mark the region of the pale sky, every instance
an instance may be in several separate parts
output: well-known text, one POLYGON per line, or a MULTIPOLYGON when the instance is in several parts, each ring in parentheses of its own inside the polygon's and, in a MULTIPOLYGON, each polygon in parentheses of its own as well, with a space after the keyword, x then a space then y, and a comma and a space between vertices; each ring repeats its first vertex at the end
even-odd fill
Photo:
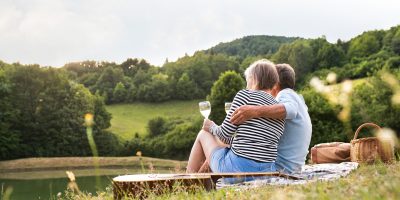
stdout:
POLYGON ((203 0, 196 1, 184 0, 147 0, 143 1, 127 0, 0 0, 0 60, 10 63, 15 62, 26 64, 36 64, 59 67, 68 62, 87 60, 112 61, 119 63, 129 58, 143 58, 155 65, 162 65, 166 58, 173 61, 187 53, 191 55, 197 50, 207 49, 221 42, 226 42, 248 35, 263 35, 296 36, 308 38, 315 38, 324 35, 331 42, 335 42, 338 38, 348 40, 364 31, 378 29, 387 29, 400 23, 400 0, 394 0, 334 0, 330 1, 320 0, 203 0))

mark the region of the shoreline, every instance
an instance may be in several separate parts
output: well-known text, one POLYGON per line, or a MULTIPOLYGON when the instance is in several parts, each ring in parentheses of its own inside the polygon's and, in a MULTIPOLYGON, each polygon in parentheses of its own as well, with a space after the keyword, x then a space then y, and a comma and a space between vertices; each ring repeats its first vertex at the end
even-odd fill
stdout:
MULTIPOLYGON (((30 172, 46 171, 57 170, 74 170, 95 169, 94 161, 95 161, 94 157, 50 157, 48 158, 42 157, 38 158, 27 158, 12 160, 4 161, 0 161, 0 174, 7 173, 30 172)), ((98 165, 100 169, 113 169, 130 168, 141 169, 142 167, 145 169, 150 169, 154 168, 163 170, 184 168, 186 165, 186 161, 182 161, 154 158, 148 157, 130 156, 132 157, 97 157, 98 161, 98 165)))

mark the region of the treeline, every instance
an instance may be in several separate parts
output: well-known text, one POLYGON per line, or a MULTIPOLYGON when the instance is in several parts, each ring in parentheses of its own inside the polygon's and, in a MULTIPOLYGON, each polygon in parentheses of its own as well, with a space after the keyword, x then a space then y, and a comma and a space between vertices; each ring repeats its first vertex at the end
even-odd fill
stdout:
POLYGON ((174 99, 179 100, 183 100, 203 98, 208 94, 213 83, 218 77, 220 73, 229 70, 239 71, 239 63, 235 58, 220 54, 216 55, 212 55, 199 52, 192 57, 186 56, 175 62, 166 62, 163 67, 156 67, 151 65, 144 60, 134 59, 129 59, 120 64, 105 62, 100 63, 92 61, 66 64, 63 68, 70 72, 70 78, 82 84, 89 89, 92 93, 102 96, 107 104, 138 101, 149 102, 160 102, 174 99))
POLYGON ((339 81, 346 79, 356 79, 370 76, 381 69, 397 67, 399 62, 400 35, 398 26, 386 31, 380 30, 366 32, 348 41, 339 40, 335 43, 330 43, 323 37, 315 39, 307 39, 270 36, 250 36, 235 40, 229 43, 223 43, 204 51, 198 51, 192 56, 185 56, 174 62, 167 62, 161 67, 153 66, 143 59, 128 59, 122 63, 86 61, 66 64, 63 68, 70 72, 70 77, 88 88, 92 93, 102 96, 107 104, 138 101, 151 102, 160 102, 170 100, 185 100, 203 98, 210 93, 210 88, 222 72, 231 70, 241 74, 253 61, 262 58, 267 58, 277 63, 289 63, 295 68, 297 77, 297 90, 307 85, 312 76, 325 76, 332 71, 336 73, 339 81))
POLYGON ((268 41, 261 42, 262 37, 245 37, 232 43, 231 49, 228 42, 207 50, 197 52, 192 56, 185 56, 174 62, 167 62, 161 67, 156 67, 141 59, 128 59, 122 63, 86 61, 66 64, 62 69, 42 68, 36 65, 7 64, 0 61, 0 159, 42 156, 78 156, 91 155, 87 140, 83 119, 84 114, 93 113, 95 117, 94 136, 101 155, 131 155, 138 150, 149 156, 185 159, 201 125, 201 119, 155 119, 149 122, 149 136, 142 138, 136 137, 131 141, 123 143, 106 130, 110 125, 111 116, 105 109, 104 104, 141 101, 150 102, 159 102, 174 99, 187 100, 207 97, 213 105, 211 119, 219 122, 224 118, 223 103, 232 98, 237 91, 244 87, 243 72, 253 61, 262 58, 267 58, 277 63, 289 63, 295 68, 297 76, 297 89, 304 97, 308 106, 313 125, 312 144, 331 141, 349 141, 350 135, 337 116, 341 106, 331 106, 326 99, 309 87, 309 79, 314 76, 324 79, 329 72, 336 72, 339 81, 346 79, 357 79, 367 77, 364 84, 354 88, 351 107, 351 125, 353 130, 363 122, 372 121, 400 132, 398 121, 400 110, 391 100, 396 91, 387 85, 381 75, 383 71, 391 72, 399 81, 400 55, 400 26, 385 31, 379 30, 366 32, 348 41, 338 41, 334 44, 327 42, 325 38, 305 39, 284 38, 278 43, 273 42, 266 54, 268 41), (279 46, 275 52, 275 43, 279 46), (266 48, 259 48, 258 43, 266 48))
POLYGON ((295 68, 298 82, 299 82, 299 89, 308 84, 309 79, 313 76, 325 76, 330 72, 336 72, 339 81, 346 79, 356 79, 370 76, 382 69, 394 69, 399 67, 400 41, 400 26, 398 26, 386 31, 381 30, 369 31, 362 34, 346 42, 339 40, 334 44, 327 42, 325 38, 321 38, 308 40, 297 40, 289 44, 282 45, 278 52, 270 58, 277 63, 289 63, 295 68))

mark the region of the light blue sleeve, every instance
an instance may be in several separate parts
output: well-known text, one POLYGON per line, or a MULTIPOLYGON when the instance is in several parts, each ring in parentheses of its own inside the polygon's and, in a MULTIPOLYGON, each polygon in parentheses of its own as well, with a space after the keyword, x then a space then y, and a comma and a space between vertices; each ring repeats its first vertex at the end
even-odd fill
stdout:
POLYGON ((285 119, 292 119, 296 118, 297 114, 298 114, 299 104, 296 99, 296 94, 292 93, 293 92, 282 90, 277 97, 277 100, 279 103, 284 105, 286 111, 286 115, 285 119))

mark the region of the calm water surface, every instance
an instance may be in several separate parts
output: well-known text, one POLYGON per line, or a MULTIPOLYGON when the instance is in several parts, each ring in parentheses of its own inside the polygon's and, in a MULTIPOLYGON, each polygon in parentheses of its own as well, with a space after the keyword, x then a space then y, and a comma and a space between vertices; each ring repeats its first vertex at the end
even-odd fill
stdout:
MULTIPOLYGON (((0 171, 0 191, 3 190, 3 193, 8 187, 12 187, 11 200, 47 199, 56 199, 56 196, 60 191, 63 195, 69 181, 64 170, 59 170, 57 171, 43 171, 39 173, 25 173, 27 172, 3 174, 0 171)), ((79 188, 83 192, 89 192, 95 195, 97 192, 106 191, 107 187, 111 188, 111 183, 113 178, 119 175, 130 174, 137 174, 142 172, 137 169, 133 170, 119 169, 105 171, 107 175, 100 175, 100 184, 96 187, 96 176, 94 176, 94 170, 84 170, 83 172, 78 170, 72 170, 76 176, 76 182, 79 188)), ((160 170, 156 173, 169 173, 165 170, 160 170)))
MULTIPOLYGON (((50 179, 42 179, 24 180, 2 179, 0 181, 3 187, 3 188, 12 187, 13 189, 10 199, 20 200, 37 199, 50 199, 52 196, 54 199, 58 192, 64 193, 67 187, 69 180, 66 178, 54 178, 50 179)), ((94 194, 98 191, 96 188, 96 180, 95 176, 89 176, 85 177, 77 177, 76 181, 81 191, 90 192, 94 194)), ((114 176, 100 176, 100 182, 99 187, 100 191, 104 191, 107 186, 111 186, 111 181, 114 176)))

